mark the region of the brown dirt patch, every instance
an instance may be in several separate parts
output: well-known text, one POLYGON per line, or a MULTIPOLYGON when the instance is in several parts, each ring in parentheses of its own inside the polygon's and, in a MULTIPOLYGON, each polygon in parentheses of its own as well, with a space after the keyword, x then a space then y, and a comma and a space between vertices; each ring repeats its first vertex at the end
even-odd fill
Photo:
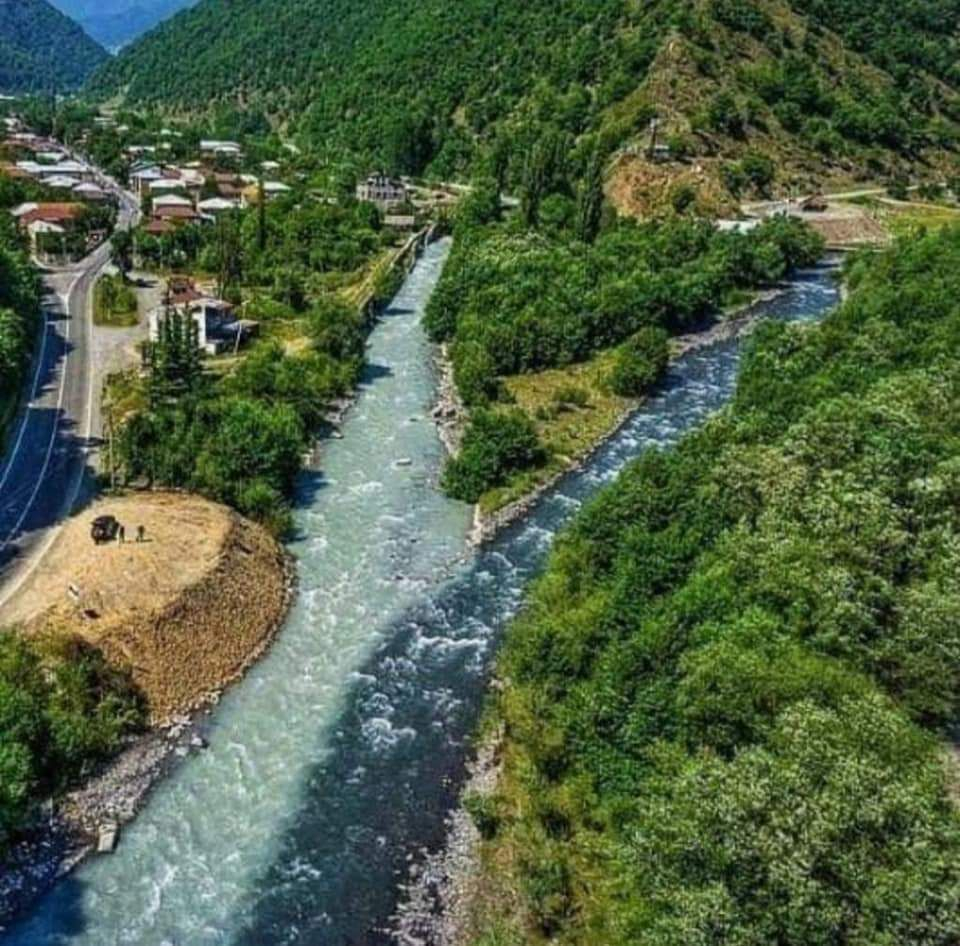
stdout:
POLYGON ((152 720, 158 723, 203 704, 239 676, 262 653, 282 621, 289 599, 290 579, 286 556, 280 545, 263 530, 224 507, 186 494, 140 493, 102 500, 69 521, 34 575, 0 614, 0 624, 21 624, 27 633, 53 632, 79 635, 102 651, 110 661, 129 670, 148 701, 152 720), (90 537, 91 520, 107 513, 126 525, 127 543, 95 546, 90 537), (147 541, 141 545, 134 541, 137 525, 145 526, 147 541))
POLYGON ((673 210, 675 197, 683 190, 694 196, 693 208, 700 215, 720 216, 736 212, 736 204, 720 182, 717 162, 705 159, 689 164, 673 162, 659 164, 648 160, 642 155, 625 153, 619 156, 609 176, 606 189, 608 198, 620 213, 631 217, 644 218, 660 216, 673 210))
POLYGON ((883 245, 890 242, 890 234, 883 224, 867 213, 854 208, 851 212, 831 211, 821 215, 813 214, 804 216, 804 220, 823 237, 830 247, 846 247, 883 245))

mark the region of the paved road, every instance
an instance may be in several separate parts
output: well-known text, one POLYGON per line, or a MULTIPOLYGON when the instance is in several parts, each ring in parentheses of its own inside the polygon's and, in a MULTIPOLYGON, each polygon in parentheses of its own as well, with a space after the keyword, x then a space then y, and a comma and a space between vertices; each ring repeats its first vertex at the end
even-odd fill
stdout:
MULTIPOLYGON (((92 317, 91 308, 92 287, 111 257, 108 243, 73 267, 48 273, 45 278, 47 293, 44 308, 45 323, 25 395, 25 407, 13 426, 5 454, 0 459, 0 609, 36 566, 54 538, 61 522, 93 488, 92 455, 96 448, 99 385, 91 360, 92 317)), ((122 194, 119 226, 130 226, 137 213, 136 202, 128 195, 122 194)))
MULTIPOLYGON (((830 200, 837 201, 847 201, 865 197, 886 197, 888 193, 888 187, 871 187, 867 188, 836 192, 828 192, 823 195, 830 200)), ((786 200, 767 200, 742 203, 743 212, 756 213, 773 208, 782 207, 786 204, 786 200)), ((807 194, 794 199, 795 206, 814 195, 807 194)), ((922 185, 910 185, 905 189, 909 192, 917 192, 922 185)), ((941 183, 941 187, 946 187, 946 183, 941 183)))

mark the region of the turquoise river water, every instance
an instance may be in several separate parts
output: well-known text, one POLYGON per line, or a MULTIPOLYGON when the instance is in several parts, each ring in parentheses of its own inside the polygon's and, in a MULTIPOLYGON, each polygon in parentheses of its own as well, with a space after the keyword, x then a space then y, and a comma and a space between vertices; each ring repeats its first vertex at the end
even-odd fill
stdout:
MULTIPOLYGON (((444 498, 435 487, 444 452, 429 416, 438 389, 431 348, 421 328, 423 310, 450 250, 448 240, 429 246, 371 336, 367 375, 339 439, 324 445, 322 472, 303 475, 296 516, 300 587, 295 605, 273 649, 211 714, 205 733, 210 748, 185 760, 156 790, 114 855, 92 859, 60 883, 2 938, 13 946, 374 946, 392 942, 387 928, 412 852, 442 844, 444 816, 455 803, 496 644, 559 530, 588 498, 646 449, 668 445, 727 402, 734 388, 741 347, 736 340, 691 353, 674 366, 662 388, 581 471, 571 473, 541 499, 529 515, 480 551, 467 547, 471 510, 444 498)), ((769 318, 815 320, 838 300, 829 269, 801 273, 776 300, 761 305, 769 318)))

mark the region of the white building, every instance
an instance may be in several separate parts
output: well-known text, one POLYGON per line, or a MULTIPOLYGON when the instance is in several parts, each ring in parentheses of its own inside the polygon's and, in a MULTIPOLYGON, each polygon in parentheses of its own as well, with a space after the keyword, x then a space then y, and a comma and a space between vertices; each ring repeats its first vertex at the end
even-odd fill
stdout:
POLYGON ((87 165, 75 160, 69 159, 58 162, 51 166, 43 168, 43 175, 72 176, 85 180, 92 176, 92 169, 87 165))
POLYGON ((186 182, 180 178, 162 176, 149 181, 149 190, 152 195, 175 192, 184 192, 188 189, 186 182))
POLYGON ((34 177, 38 177, 43 173, 44 166, 32 160, 24 160, 16 162, 16 167, 20 170, 34 177))
POLYGON ((80 182, 77 178, 63 175, 54 175, 44 179, 44 184, 48 187, 60 190, 68 190, 72 191, 80 182))
POLYGON ((139 198, 141 199, 150 192, 150 187, 151 183, 162 178, 164 176, 162 171, 158 166, 152 165, 138 168, 130 174, 130 179, 131 185, 139 198))
POLYGON ((83 182, 73 186, 73 194, 80 199, 93 202, 100 202, 108 200, 109 196, 104 190, 94 183, 88 182, 83 182))
POLYGON ((152 199, 152 207, 154 211, 164 208, 176 207, 193 209, 193 202, 188 198, 179 194, 173 193, 165 193, 157 196, 152 199))
POLYGON ((756 219, 750 219, 740 220, 731 219, 716 221, 717 230, 722 233, 732 233, 747 234, 759 227, 762 221, 756 219))
POLYGON ((232 141, 210 140, 202 140, 200 143, 200 149, 201 153, 207 156, 220 157, 240 157, 242 154, 241 146, 237 143, 232 141))
POLYGON ((374 203, 382 210, 388 210, 408 201, 408 194, 406 186, 401 182, 383 174, 373 174, 357 186, 356 195, 358 201, 374 203))
MULTIPOLYGON (((192 318, 197 327, 199 346, 208 354, 215 355, 230 350, 255 330, 257 324, 243 321, 237 319, 233 307, 226 301, 210 297, 206 297, 186 304, 177 308, 181 313, 192 318)), ((150 340, 156 342, 159 338, 161 325, 168 312, 168 308, 161 306, 150 312, 148 318, 150 340)))
POLYGON ((201 201, 198 205, 198 210, 202 213, 215 216, 221 213, 232 211, 240 207, 240 201, 219 197, 214 197, 201 201))

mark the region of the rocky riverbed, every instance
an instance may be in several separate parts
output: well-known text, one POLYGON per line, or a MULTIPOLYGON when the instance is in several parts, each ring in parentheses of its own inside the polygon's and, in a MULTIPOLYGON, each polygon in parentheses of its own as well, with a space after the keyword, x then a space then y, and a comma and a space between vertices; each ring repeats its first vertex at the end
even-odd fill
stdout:
MULTIPOLYGON (((472 818, 461 803, 447 818, 447 841, 438 852, 421 851, 419 857, 412 856, 409 877, 400 888, 401 906, 393 919, 391 932, 399 946, 464 946, 470 931, 472 902, 480 869, 479 854, 480 834, 472 818)), ((495 736, 484 743, 468 766, 468 777, 462 796, 489 796, 496 790, 500 773, 499 738, 495 736)))

